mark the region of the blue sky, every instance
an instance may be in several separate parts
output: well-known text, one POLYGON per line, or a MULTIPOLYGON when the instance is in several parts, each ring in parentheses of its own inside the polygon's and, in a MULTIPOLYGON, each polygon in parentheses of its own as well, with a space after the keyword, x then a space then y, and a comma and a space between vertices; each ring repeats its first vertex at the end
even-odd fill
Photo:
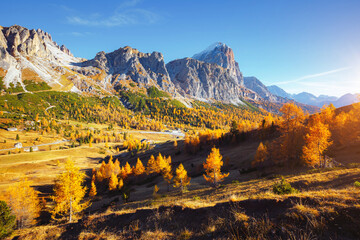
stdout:
POLYGON ((220 1, 170 0, 165 1, 159 0, 83 1, 28 1, 16 0, 3 4, 0 20, 0 25, 5 26, 16 24, 31 28, 40 28, 50 33, 57 44, 64 44, 78 57, 93 58, 98 51, 110 52, 126 45, 136 48, 144 52, 158 51, 163 53, 166 62, 179 58, 189 57, 217 41, 224 42, 232 48, 241 70, 245 76, 256 76, 267 85, 276 84, 291 93, 306 91, 316 94, 341 95, 349 92, 354 93, 360 91, 360 1, 356 0, 257 0, 220 1))

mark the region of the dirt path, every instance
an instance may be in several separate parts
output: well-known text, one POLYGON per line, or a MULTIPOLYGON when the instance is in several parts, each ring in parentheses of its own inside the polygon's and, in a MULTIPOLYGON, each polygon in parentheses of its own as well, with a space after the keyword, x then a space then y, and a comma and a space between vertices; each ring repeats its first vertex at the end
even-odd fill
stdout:
POLYGON ((59 140, 55 142, 50 143, 46 143, 32 146, 27 147, 15 148, 16 147, 12 148, 4 149, 0 149, 0 151, 8 151, 20 149, 23 149, 33 147, 31 148, 43 146, 54 145, 60 144, 65 142, 69 142, 69 140, 63 139, 64 140, 59 140))

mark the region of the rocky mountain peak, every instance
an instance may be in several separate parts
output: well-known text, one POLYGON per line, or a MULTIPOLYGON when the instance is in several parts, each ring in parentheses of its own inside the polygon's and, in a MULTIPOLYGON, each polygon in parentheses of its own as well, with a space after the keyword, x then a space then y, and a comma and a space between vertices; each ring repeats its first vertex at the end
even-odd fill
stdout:
POLYGON ((245 91, 239 84, 237 79, 231 76, 231 70, 214 63, 209 63, 192 58, 185 58, 183 59, 179 59, 169 62, 166 66, 170 76, 177 89, 182 95, 195 98, 201 100, 215 100, 228 102, 236 104, 242 104, 241 98, 250 97, 248 94, 253 94, 245 91))
POLYGON ((237 80, 239 84, 243 86, 244 84, 243 80, 243 76, 239 68, 238 64, 235 60, 233 51, 230 47, 223 43, 219 42, 218 42, 211 45, 203 51, 199 53, 194 55, 192 58, 197 59, 197 60, 209 63, 213 63, 218 65, 224 68, 230 69, 230 76, 237 80))
MULTIPOLYGON (((21 55, 30 56, 34 56, 34 55, 42 57, 46 57, 48 54, 44 41, 39 37, 38 33, 34 30, 30 30, 24 27, 18 25, 14 25, 9 27, 3 27, 1 30, 2 33, 0 37, 0 47, 6 48, 0 50, 4 53, 4 49, 10 56, 17 57, 21 55)), ((5 53, 2 57, 8 57, 5 53)))
POLYGON ((74 56, 73 55, 70 51, 65 45, 61 45, 60 50, 70 56, 74 56))
POLYGON ((70 66, 75 62, 79 62, 80 60, 74 57, 65 46, 60 47, 52 40, 51 35, 40 29, 30 29, 17 25, 12 25, 14 26, 0 28, 0 68, 3 72, 3 81, 6 87, 9 87, 11 82, 15 86, 21 85, 24 89, 26 91, 23 81, 24 76, 23 73, 26 69, 27 76, 31 75, 34 78, 39 78, 52 85, 56 84, 62 86, 58 81, 61 75, 66 71, 64 66, 70 66))
POLYGON ((111 75, 111 84, 114 86, 119 85, 121 80, 126 79, 130 79, 135 82, 144 87, 156 85, 163 90, 172 93, 176 91, 170 78, 165 65, 164 59, 162 54, 158 52, 148 53, 143 53, 136 49, 127 46, 109 53, 101 52, 96 54, 95 58, 82 63, 82 67, 95 67, 105 71, 109 75, 111 75))

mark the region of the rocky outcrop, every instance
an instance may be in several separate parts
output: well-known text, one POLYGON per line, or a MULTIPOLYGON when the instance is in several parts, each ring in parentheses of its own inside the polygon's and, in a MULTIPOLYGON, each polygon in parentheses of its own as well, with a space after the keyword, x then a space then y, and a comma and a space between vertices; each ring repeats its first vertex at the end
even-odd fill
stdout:
POLYGON ((56 61, 58 57, 49 47, 49 44, 71 57, 73 57, 69 50, 63 45, 60 47, 52 40, 51 35, 39 29, 37 30, 34 29, 30 30, 24 27, 15 25, 8 27, 1 27, 0 38, 0 59, 8 58, 9 55, 13 57, 17 57, 21 56, 26 57, 36 57, 47 58, 45 59, 56 61))
POLYGON ((64 67, 65 66, 70 67, 72 63, 81 61, 79 59, 75 58, 65 46, 60 47, 52 40, 51 35, 39 29, 37 30, 33 29, 31 30, 21 26, 15 25, 8 27, 0 27, 0 67, 4 75, 3 81, 6 87, 9 87, 11 83, 15 86, 21 85, 26 92, 26 88, 23 82, 24 78, 29 77, 29 75, 23 75, 23 71, 27 70, 27 73, 32 72, 32 78, 40 79, 48 83, 50 86, 57 85, 63 86, 59 80, 65 72, 71 72, 64 67))
POLYGON ((105 71, 107 74, 112 76, 111 83, 115 88, 121 79, 130 79, 135 82, 144 87, 155 85, 163 90, 172 93, 176 92, 174 86, 169 77, 162 54, 158 52, 148 53, 142 53, 137 50, 127 46, 110 53, 100 52, 96 54, 95 58, 81 63, 80 66, 85 67, 95 67, 105 71))
POLYGON ((61 45, 60 50, 66 54, 73 57, 73 55, 70 51, 65 45, 61 45))
POLYGON ((2 46, 6 45, 6 50, 11 56, 16 57, 21 56, 19 55, 26 56, 30 56, 49 57, 49 51, 47 51, 44 41, 40 38, 36 30, 29 30, 23 27, 16 25, 13 26, 2 28, 1 33, 2 31, 1 44, 2 46))
POLYGON ((230 75, 232 77, 237 80, 240 85, 243 86, 243 76, 239 68, 238 64, 235 60, 233 50, 225 44, 223 43, 218 42, 210 46, 205 50, 199 53, 194 55, 192 58, 209 63, 213 63, 225 68, 229 69, 230 75))
POLYGON ((208 63, 191 58, 185 58, 172 61, 167 64, 166 67, 173 82, 180 93, 185 96, 201 99, 210 99, 229 102, 241 102, 240 98, 244 97, 252 93, 244 91, 235 78, 233 78, 230 68, 221 67, 220 65, 212 63, 208 63))

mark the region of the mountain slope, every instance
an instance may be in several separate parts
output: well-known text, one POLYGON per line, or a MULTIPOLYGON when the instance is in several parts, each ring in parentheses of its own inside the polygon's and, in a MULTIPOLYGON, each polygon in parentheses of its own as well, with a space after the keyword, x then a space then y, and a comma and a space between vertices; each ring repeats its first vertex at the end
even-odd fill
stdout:
POLYGON ((266 100, 273 102, 281 101, 281 99, 275 95, 270 92, 267 88, 260 80, 255 77, 244 77, 244 86, 249 89, 255 92, 261 97, 266 100))
POLYGON ((270 85, 272 86, 267 86, 267 89, 273 94, 284 98, 293 99, 292 95, 286 92, 281 88, 275 85, 270 85))

